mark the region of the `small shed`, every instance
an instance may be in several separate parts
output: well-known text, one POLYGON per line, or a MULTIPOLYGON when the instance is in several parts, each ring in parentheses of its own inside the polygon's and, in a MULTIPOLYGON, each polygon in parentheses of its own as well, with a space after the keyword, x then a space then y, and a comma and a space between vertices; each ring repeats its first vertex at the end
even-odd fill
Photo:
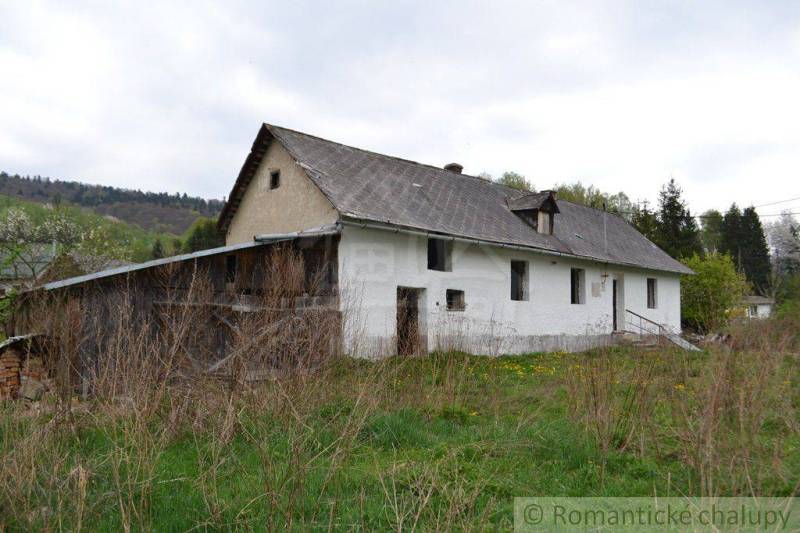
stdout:
POLYGON ((743 300, 743 305, 745 309, 745 316, 749 319, 759 319, 768 318, 771 314, 775 303, 773 299, 757 295, 748 295, 743 300))

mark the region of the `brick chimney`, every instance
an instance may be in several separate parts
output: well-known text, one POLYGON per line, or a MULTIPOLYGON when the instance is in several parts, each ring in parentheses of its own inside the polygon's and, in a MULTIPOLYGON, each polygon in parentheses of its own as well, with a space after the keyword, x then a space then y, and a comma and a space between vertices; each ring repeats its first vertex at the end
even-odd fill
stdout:
POLYGON ((449 163, 443 166, 444 169, 454 173, 461 174, 463 170, 463 166, 457 163, 449 163))

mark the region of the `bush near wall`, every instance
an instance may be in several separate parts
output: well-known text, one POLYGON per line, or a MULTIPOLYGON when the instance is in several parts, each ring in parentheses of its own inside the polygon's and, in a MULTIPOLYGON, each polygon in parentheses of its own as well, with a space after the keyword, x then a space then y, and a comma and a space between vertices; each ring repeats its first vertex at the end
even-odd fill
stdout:
POLYGON ((687 325, 701 332, 717 331, 726 326, 732 317, 738 312, 742 298, 748 293, 748 285, 743 275, 737 271, 733 262, 729 256, 715 253, 700 257, 696 255, 684 261, 684 264, 693 270, 696 274, 683 276, 681 282, 681 296, 682 316, 687 325))

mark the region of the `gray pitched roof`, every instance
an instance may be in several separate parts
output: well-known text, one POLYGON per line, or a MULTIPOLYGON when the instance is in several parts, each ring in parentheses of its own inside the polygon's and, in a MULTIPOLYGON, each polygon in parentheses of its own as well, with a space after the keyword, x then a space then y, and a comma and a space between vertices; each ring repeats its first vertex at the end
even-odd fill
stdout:
POLYGON ((601 261, 690 274, 689 269, 669 256, 620 217, 595 209, 559 200, 553 235, 540 234, 509 209, 508 201, 521 197, 519 191, 484 179, 344 145, 285 128, 264 124, 243 167, 220 219, 220 229, 226 229, 242 195, 270 142, 275 139, 283 145, 339 212, 344 217, 374 221, 446 234, 569 254, 601 261))
POLYGON ((774 299, 769 298, 757 295, 748 295, 743 298, 743 304, 754 305, 770 305, 775 303, 774 299))

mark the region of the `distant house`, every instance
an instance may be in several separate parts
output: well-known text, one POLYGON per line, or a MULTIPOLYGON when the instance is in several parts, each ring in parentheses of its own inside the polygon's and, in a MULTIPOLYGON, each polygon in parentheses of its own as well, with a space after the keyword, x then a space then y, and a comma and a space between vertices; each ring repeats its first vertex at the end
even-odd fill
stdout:
POLYGON ((759 318, 768 318, 771 314, 775 303, 773 299, 756 295, 749 295, 744 298, 743 303, 745 310, 745 315, 748 319, 759 318))
MULTIPOLYGON (((680 332, 680 276, 692 272, 652 243, 622 218, 607 212, 558 199, 553 191, 525 192, 462 173, 462 166, 454 163, 441 168, 365 150, 265 123, 256 138, 218 221, 228 245, 251 242, 260 235, 297 231, 333 224, 339 228, 337 269, 342 309, 359 315, 359 350, 369 354, 422 352, 452 346, 478 353, 579 350, 612 342, 615 332, 680 332)), ((354 348, 356 339, 344 339, 354 348)))

